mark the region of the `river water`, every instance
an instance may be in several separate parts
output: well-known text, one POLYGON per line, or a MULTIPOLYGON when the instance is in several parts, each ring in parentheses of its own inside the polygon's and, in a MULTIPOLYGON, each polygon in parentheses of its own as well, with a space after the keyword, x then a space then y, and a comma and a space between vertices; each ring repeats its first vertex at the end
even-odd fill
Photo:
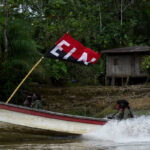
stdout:
POLYGON ((8 131, 0 130, 0 149, 5 150, 25 150, 23 149, 30 150, 48 150, 46 149, 55 150, 150 150, 150 116, 142 116, 130 120, 118 121, 111 121, 105 125, 101 128, 97 130, 79 137, 53 137, 37 135, 33 135, 16 133, 8 131))

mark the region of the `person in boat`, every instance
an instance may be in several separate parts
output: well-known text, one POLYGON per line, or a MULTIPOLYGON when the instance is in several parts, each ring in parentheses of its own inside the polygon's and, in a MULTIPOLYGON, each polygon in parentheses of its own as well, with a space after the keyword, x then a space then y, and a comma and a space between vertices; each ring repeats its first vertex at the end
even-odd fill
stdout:
POLYGON ((27 107, 31 107, 32 99, 32 94, 29 94, 26 98, 23 104, 23 105, 27 107))
POLYGON ((126 100, 118 100, 116 103, 116 109, 118 110, 117 113, 114 114, 110 117, 107 118, 111 119, 115 119, 120 120, 124 119, 133 118, 134 117, 129 105, 129 102, 126 100))
POLYGON ((32 107, 33 108, 40 109, 44 108, 42 106, 41 97, 39 93, 37 92, 38 93, 33 93, 32 100, 31 108, 32 107))

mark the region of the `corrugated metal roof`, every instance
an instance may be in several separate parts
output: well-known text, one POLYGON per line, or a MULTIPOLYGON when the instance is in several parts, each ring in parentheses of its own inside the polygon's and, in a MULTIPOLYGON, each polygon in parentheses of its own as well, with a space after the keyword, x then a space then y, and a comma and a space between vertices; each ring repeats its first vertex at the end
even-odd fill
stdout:
POLYGON ((101 54, 116 53, 129 53, 140 52, 138 53, 143 52, 150 52, 150 47, 148 46, 135 46, 131 47, 118 48, 107 50, 105 50, 101 51, 101 54))

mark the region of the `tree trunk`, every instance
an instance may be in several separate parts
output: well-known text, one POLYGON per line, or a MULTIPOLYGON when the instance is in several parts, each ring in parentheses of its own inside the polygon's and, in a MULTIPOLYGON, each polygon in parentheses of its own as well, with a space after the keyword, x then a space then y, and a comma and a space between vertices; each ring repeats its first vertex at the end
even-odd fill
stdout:
MULTIPOLYGON (((1 43, 0 44, 0 63, 2 59, 2 54, 1 43)), ((1 29, 1 25, 0 27, 1 29)))
POLYGON ((102 20, 101 9, 100 2, 99 4, 99 12, 100 24, 100 34, 102 31, 102 20))
POLYGON ((121 20, 120 21, 122 27, 123 19, 123 0, 121 0, 121 9, 120 13, 121 17, 120 15, 121 20))
POLYGON ((8 14, 7 1, 8 0, 4 0, 4 55, 6 58, 8 50, 8 46, 7 33, 7 28, 8 14))

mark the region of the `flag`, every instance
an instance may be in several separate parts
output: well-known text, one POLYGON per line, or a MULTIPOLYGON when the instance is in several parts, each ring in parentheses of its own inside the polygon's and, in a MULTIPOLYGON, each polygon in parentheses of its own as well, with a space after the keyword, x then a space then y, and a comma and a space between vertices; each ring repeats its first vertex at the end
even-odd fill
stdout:
POLYGON ((100 54, 88 48, 83 46, 81 43, 77 41, 73 38, 67 33, 57 41, 54 47, 50 50, 48 52, 45 56, 45 57, 49 57, 56 58, 72 62, 77 63, 86 64, 84 65, 92 64, 96 63, 98 60, 100 56, 100 54))

